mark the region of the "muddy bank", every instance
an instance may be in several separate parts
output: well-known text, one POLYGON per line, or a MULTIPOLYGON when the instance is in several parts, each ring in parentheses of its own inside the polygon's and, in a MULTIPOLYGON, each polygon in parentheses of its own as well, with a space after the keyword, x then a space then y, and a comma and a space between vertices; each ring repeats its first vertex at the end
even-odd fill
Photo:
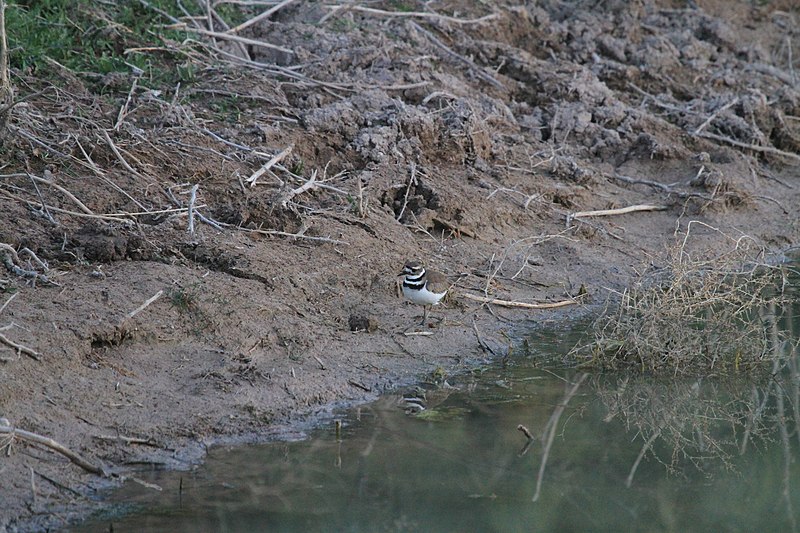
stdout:
MULTIPOLYGON (((243 36, 291 50, 229 44, 170 43, 195 74, 178 87, 158 87, 144 76, 102 81, 69 71, 58 88, 29 72, 12 72, 20 95, 47 90, 14 107, 9 116, 0 183, 0 242, 9 245, 0 282, 4 307, 0 319, 5 337, 35 354, 0 353, 0 414, 16 427, 51 437, 111 471, 127 472, 143 461, 176 466, 215 440, 273 434, 339 402, 362 401, 400 383, 456 371, 492 356, 477 342, 476 329, 495 353, 503 354, 513 337, 533 325, 561 327, 584 306, 600 302, 646 269, 663 267, 666 248, 686 240, 690 254, 723 253, 745 234, 775 258, 799 245, 800 86, 786 42, 797 42, 800 14, 792 3, 700 2, 689 8, 678 2, 540 3, 527 7, 454 1, 427 6, 450 18, 354 9, 334 12, 319 3, 298 2, 241 31, 243 36), (398 298, 396 275, 409 258, 418 258, 457 281, 449 301, 435 310, 435 326, 413 336, 421 311, 398 298), (553 311, 484 306, 463 296, 467 293, 523 302, 557 302, 584 291, 582 304, 553 311)), ((10 531, 55 527, 95 506, 97 478, 51 452, 16 441, 4 461, 0 524, 10 531)))

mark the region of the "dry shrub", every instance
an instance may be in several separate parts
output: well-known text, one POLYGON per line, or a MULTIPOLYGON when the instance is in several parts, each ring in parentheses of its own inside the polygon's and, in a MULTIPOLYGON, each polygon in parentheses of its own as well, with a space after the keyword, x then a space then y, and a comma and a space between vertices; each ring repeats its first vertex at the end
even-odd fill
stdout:
POLYGON ((771 265, 766 262, 764 250, 748 237, 734 239, 726 236, 729 246, 721 253, 705 253, 702 259, 687 252, 687 243, 693 225, 702 223, 691 222, 685 237, 667 252, 667 266, 648 272, 632 287, 611 301, 592 328, 594 338, 589 344, 576 348, 573 353, 585 359, 586 364, 603 368, 633 367, 645 372, 696 373, 725 372, 756 368, 772 368, 762 363, 774 360, 773 354, 781 335, 774 326, 777 310, 788 301, 786 277, 789 267, 771 265))

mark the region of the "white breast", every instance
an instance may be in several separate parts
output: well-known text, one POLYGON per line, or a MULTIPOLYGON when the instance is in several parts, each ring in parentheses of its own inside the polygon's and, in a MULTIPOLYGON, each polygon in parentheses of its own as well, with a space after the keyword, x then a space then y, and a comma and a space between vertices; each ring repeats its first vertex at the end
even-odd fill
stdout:
POLYGON ((442 299, 446 292, 438 293, 434 293, 428 290, 427 286, 420 290, 410 289, 404 285, 402 288, 403 295, 415 304, 422 305, 435 305, 442 299))

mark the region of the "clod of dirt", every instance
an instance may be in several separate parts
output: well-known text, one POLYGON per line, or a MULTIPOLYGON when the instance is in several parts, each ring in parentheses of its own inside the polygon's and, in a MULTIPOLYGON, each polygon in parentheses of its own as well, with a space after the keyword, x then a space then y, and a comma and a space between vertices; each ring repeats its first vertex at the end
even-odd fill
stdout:
POLYGON ((129 242, 128 236, 124 234, 122 230, 106 225, 95 223, 90 223, 79 229, 73 236, 73 241, 82 253, 84 259, 89 261, 110 262, 125 259, 128 254, 129 242))
POLYGON ((354 314, 349 317, 348 323, 351 331, 357 332, 359 331, 374 332, 378 327, 378 321, 369 317, 354 314))

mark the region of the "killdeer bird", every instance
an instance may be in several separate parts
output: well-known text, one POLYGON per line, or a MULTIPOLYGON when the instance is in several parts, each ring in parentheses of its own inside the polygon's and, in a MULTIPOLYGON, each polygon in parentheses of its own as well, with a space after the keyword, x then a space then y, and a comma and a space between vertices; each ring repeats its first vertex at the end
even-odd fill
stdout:
POLYGON ((403 276, 402 291, 404 296, 414 303, 423 306, 424 311, 422 325, 426 323, 428 308, 439 303, 439 302, 447 293, 449 286, 448 282, 444 275, 434 271, 426 270, 420 262, 416 261, 409 261, 404 266, 403 271, 399 274, 403 276))

